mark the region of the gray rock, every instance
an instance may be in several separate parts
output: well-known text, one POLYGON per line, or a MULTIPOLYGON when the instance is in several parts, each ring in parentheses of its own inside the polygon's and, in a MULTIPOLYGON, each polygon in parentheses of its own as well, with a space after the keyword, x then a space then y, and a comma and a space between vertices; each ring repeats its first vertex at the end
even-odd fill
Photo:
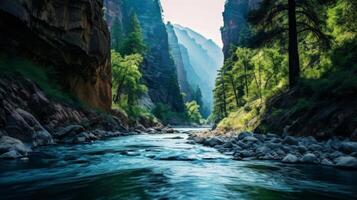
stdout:
POLYGON ((343 157, 339 157, 334 160, 336 164, 337 167, 348 168, 350 168, 357 169, 357 159, 355 157, 349 156, 341 156, 343 157))
POLYGON ((15 159, 23 157, 23 155, 22 155, 15 150, 11 150, 11 151, 4 153, 0 155, 0 159, 15 159))
POLYGON ((291 136, 286 136, 283 141, 283 144, 294 145, 298 145, 299 143, 297 139, 291 136))
POLYGON ((243 142, 252 142, 253 143, 258 142, 258 139, 253 136, 246 136, 243 140, 243 142))
POLYGON ((336 159, 336 158, 344 156, 346 154, 342 154, 344 153, 337 151, 335 151, 331 153, 326 156, 332 160, 336 159))
POLYGON ((343 153, 349 154, 355 152, 357 152, 357 142, 342 142, 340 146, 340 151, 345 152, 343 153))
POLYGON ((233 146, 232 142, 230 141, 226 142, 225 142, 223 146, 226 148, 232 148, 233 146))
POLYGON ((259 156, 263 156, 267 154, 272 150, 266 146, 261 146, 256 149, 256 154, 259 156))
POLYGON ((329 139, 326 144, 331 148, 335 150, 339 150, 341 145, 341 141, 340 141, 337 139, 329 139))
POLYGON ((304 154, 307 150, 308 149, 304 146, 301 145, 297 147, 298 152, 302 154, 304 154))
POLYGON ((70 125, 68 126, 63 128, 59 131, 54 134, 55 137, 60 139, 63 138, 70 136, 73 136, 82 132, 85 131, 84 127, 79 125, 70 125))
POLYGON ((194 137, 193 138, 194 142, 199 143, 200 144, 205 142, 205 139, 201 137, 196 137, 198 136, 194 137))
POLYGON ((308 146, 308 149, 311 151, 321 151, 322 150, 322 146, 318 144, 312 144, 308 146))
POLYGON ((306 163, 318 163, 318 159, 315 155, 315 154, 310 153, 306 153, 306 155, 305 153, 301 160, 301 162, 306 163))
POLYGON ((213 138, 208 139, 206 142, 207 145, 211 147, 215 147, 214 146, 223 144, 223 141, 220 139, 216 137, 211 137, 213 138))
POLYGON ((250 132, 241 132, 238 136, 238 140, 242 140, 246 137, 254 135, 250 132))
POLYGON ((266 146, 269 147, 269 148, 274 150, 275 149, 279 149, 282 145, 278 143, 267 142, 266 146))
POLYGON ((7 136, 2 136, 0 139, 0 153, 5 153, 14 150, 20 153, 21 154, 26 156, 29 153, 27 152, 31 152, 31 149, 25 146, 20 140, 7 136))
POLYGON ((283 159, 282 162, 287 163, 297 163, 298 161, 298 160, 297 156, 296 156, 292 154, 290 154, 286 155, 283 159))
POLYGON ((332 166, 333 164, 331 161, 326 158, 324 158, 321 162, 322 165, 332 166))
POLYGON ((314 137, 310 136, 307 137, 303 138, 302 137, 301 141, 304 145, 305 146, 309 146, 318 142, 316 140, 314 137))
POLYGON ((52 136, 46 131, 39 131, 35 132, 32 136, 33 142, 32 140, 32 145, 36 147, 37 146, 42 146, 47 145, 54 144, 54 142, 52 136))
POLYGON ((270 141, 273 143, 281 143, 282 141, 282 139, 278 138, 274 138, 270 141))

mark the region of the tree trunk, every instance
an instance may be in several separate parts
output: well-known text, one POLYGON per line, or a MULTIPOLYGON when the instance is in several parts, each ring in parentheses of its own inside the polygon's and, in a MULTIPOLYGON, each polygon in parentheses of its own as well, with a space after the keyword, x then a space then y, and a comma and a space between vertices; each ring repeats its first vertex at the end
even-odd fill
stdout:
POLYGON ((288 0, 288 7, 289 27, 289 84, 290 88, 292 88, 296 85, 299 78, 300 70, 299 58, 298 47, 297 35, 296 14, 296 4, 295 0, 288 0))

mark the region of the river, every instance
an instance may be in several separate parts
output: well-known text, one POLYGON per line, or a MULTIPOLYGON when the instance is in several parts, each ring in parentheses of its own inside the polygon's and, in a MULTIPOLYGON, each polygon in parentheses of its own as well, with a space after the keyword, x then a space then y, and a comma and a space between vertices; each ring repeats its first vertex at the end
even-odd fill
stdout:
POLYGON ((49 199, 53 200, 60 199, 178 199, 185 200, 194 199, 307 199, 354 199, 357 195, 357 171, 342 170, 329 167, 310 165, 288 165, 276 162, 264 161, 233 161, 229 156, 218 153, 215 149, 187 143, 187 134, 179 133, 180 134, 140 135, 113 138, 88 144, 72 145, 60 145, 40 148, 36 154, 27 160, 7 161, 0 161, 0 191, 1 199, 49 199))

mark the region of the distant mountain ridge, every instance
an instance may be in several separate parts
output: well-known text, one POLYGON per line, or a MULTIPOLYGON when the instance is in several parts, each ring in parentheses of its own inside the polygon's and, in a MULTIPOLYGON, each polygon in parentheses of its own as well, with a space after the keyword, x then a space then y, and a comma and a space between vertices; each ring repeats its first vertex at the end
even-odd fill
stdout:
POLYGON ((191 29, 176 24, 173 25, 175 33, 181 46, 183 56, 182 57, 187 75, 188 82, 192 85, 193 88, 199 86, 202 92, 204 106, 207 114, 210 113, 212 105, 213 100, 212 95, 212 91, 214 87, 215 79, 217 74, 217 70, 223 65, 223 54, 221 48, 210 39, 205 38, 205 37, 191 29))

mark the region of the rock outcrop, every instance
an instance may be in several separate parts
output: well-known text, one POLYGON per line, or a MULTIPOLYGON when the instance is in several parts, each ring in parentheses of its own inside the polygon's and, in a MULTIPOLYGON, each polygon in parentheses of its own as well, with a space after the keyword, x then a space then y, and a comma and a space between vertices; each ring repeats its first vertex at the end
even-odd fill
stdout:
POLYGON ((176 112, 184 112, 184 106, 179 86, 175 64, 169 52, 168 36, 165 25, 162 18, 162 12, 160 2, 156 0, 126 0, 122 1, 106 0, 106 16, 108 21, 111 22, 117 17, 121 22, 125 33, 128 28, 127 25, 130 24, 130 17, 134 12, 137 16, 141 26, 145 42, 148 48, 144 59, 144 63, 141 69, 144 81, 149 90, 149 96, 154 104, 159 104, 159 103, 168 105, 176 112))
POLYGON ((246 18, 247 14, 248 14, 249 10, 257 8, 262 0, 227 0, 224 11, 223 15, 224 21, 224 25, 221 29, 221 32, 223 44, 223 50, 225 58, 227 58, 230 56, 230 52, 234 46, 243 45, 246 43, 250 35, 250 32, 246 18))
POLYGON ((46 66, 54 66, 57 73, 57 78, 63 89, 72 93, 84 102, 94 107, 109 111, 111 107, 111 80, 110 47, 109 34, 106 23, 103 19, 103 7, 102 0, 65 1, 57 0, 46 1, 42 0, 37 1, 29 0, 0 0, 0 51, 24 57, 37 62, 46 66))

